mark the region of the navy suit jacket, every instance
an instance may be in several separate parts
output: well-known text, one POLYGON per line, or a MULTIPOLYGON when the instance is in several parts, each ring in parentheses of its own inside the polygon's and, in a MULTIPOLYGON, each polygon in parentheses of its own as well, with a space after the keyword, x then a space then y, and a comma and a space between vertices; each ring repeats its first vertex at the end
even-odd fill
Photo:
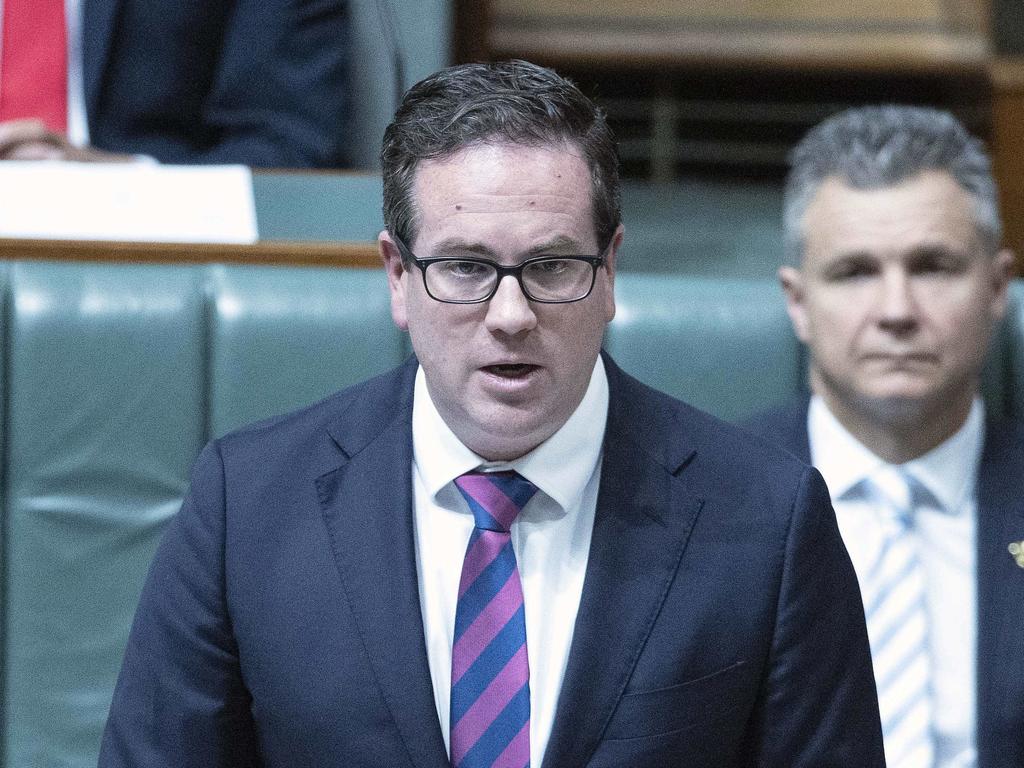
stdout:
MULTIPOLYGON (((977 484, 977 715, 976 730, 979 768, 1020 768, 1024 763, 1024 569, 1018 567, 1008 551, 1008 543, 1024 540, 1024 426, 1015 423, 990 421, 987 425, 977 484)), ((808 399, 804 398, 796 403, 752 418, 744 426, 782 446, 804 461, 811 461, 807 425, 808 399)))
MULTIPOLYGON (((160 545, 143 592, 104 735, 100 766, 227 766, 443 768, 448 764, 431 687, 415 567, 411 480, 414 361, 290 416, 258 424, 210 443, 196 463, 191 491, 160 545)), ((859 592, 821 477, 805 464, 626 376, 607 357, 610 403, 592 545, 569 660, 543 768, 677 767, 878 768, 884 765, 875 691, 859 592)))
POLYGON ((109 151, 148 155, 168 163, 238 163, 268 167, 345 166, 345 131, 349 18, 347 0, 83 0, 81 34, 86 105, 91 145, 109 151))

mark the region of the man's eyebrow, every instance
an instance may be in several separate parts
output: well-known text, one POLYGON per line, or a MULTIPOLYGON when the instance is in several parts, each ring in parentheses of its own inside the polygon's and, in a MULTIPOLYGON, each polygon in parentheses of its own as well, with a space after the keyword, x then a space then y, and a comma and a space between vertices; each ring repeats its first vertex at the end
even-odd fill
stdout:
POLYGON ((934 258, 951 259, 965 259, 970 257, 969 253, 963 249, 952 246, 946 243, 924 243, 913 248, 907 255, 908 259, 934 258))
POLYGON ((451 253, 456 253, 462 255, 470 254, 482 257, 491 258, 496 258, 495 252, 485 244, 461 239, 456 237, 443 239, 432 248, 434 254, 451 253))
POLYGON ((573 238, 566 235, 557 235, 544 242, 529 249, 529 253, 534 254, 540 254, 560 251, 567 254, 578 254, 584 251, 578 241, 573 238))
MULTIPOLYGON (((432 249, 434 255, 448 254, 473 255, 485 258, 498 259, 496 252, 486 244, 457 237, 453 237, 440 240, 432 249)), ((583 254, 584 250, 576 239, 566 235, 556 235, 549 239, 531 247, 525 252, 529 255, 534 255, 561 252, 567 254, 583 254)))
POLYGON ((880 260, 878 256, 869 250, 852 250, 838 253, 828 264, 841 264, 853 262, 875 262, 880 260))
POLYGON ((818 274, 831 275, 844 272, 852 268, 861 269, 866 268, 875 269, 880 262, 876 255, 866 250, 854 250, 841 253, 826 261, 817 265, 818 274))

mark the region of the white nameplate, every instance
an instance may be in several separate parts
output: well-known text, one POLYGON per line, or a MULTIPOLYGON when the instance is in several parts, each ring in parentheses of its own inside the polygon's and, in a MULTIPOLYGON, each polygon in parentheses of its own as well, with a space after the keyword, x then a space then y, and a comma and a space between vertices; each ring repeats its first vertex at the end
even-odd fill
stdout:
POLYGON ((145 162, 113 163, 82 163, 51 161, 26 162, 0 161, 0 237, 8 238, 188 243, 254 243, 258 235, 250 169, 243 166, 174 166, 145 162))

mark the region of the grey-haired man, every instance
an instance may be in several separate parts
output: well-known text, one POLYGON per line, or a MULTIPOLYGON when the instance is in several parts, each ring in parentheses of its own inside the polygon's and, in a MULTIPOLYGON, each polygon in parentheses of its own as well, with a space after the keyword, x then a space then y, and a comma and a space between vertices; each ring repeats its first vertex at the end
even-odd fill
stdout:
POLYGON ((752 420, 748 425, 814 464, 826 478, 845 542, 859 576, 871 645, 889 768, 1006 768, 1024 766, 1024 572, 1008 553, 1008 543, 1024 539, 1024 429, 988 417, 978 386, 991 335, 1005 312, 1012 256, 1000 247, 1001 233, 994 180, 983 147, 951 115, 930 108, 870 107, 843 112, 813 129, 794 150, 785 195, 785 233, 789 262, 779 272, 794 330, 810 351, 810 398, 752 420))

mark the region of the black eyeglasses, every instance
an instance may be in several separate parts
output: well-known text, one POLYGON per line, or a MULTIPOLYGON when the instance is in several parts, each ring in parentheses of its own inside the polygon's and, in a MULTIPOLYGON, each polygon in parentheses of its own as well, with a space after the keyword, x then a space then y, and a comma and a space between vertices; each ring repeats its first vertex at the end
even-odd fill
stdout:
POLYGON ((514 266, 505 266, 486 259, 470 257, 417 258, 398 236, 391 235, 405 261, 413 263, 421 270, 426 291, 431 298, 444 303, 473 304, 486 302, 493 297, 504 277, 513 276, 528 300, 553 304, 581 301, 589 296, 595 282, 597 268, 603 265, 610 242, 598 256, 580 255, 542 256, 528 259, 514 266))

